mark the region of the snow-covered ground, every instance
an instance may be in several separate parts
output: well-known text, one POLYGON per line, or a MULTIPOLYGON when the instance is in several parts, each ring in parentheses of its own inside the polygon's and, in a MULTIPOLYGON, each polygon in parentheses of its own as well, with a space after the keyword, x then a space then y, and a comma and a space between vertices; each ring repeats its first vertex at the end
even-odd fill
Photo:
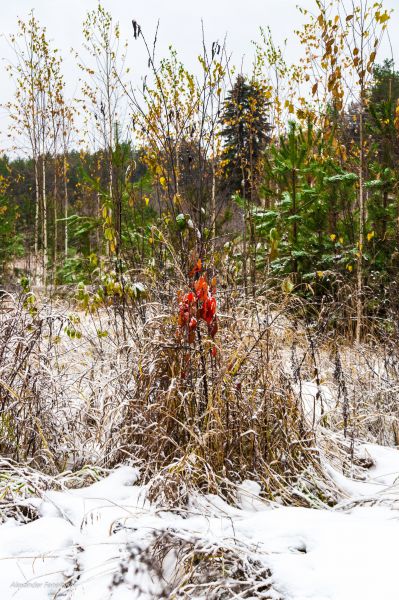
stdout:
MULTIPOLYGON (((216 496, 192 496, 186 509, 166 511, 146 499, 146 486, 137 485, 138 471, 131 467, 121 467, 91 486, 59 492, 51 491, 25 501, 38 511, 39 518, 26 524, 10 519, 0 526, 0 599, 32 600, 54 598, 88 600, 175 597, 205 599, 211 596, 188 586, 182 596, 174 596, 171 591, 183 581, 187 565, 184 561, 184 544, 209 549, 208 555, 233 553, 254 565, 263 576, 257 584, 265 587, 263 598, 294 600, 397 600, 399 596, 397 569, 397 545, 399 538, 399 482, 399 450, 367 444, 361 450, 375 461, 364 481, 352 481, 328 465, 330 475, 349 499, 330 510, 317 510, 264 504, 258 497, 259 487, 255 482, 244 482, 238 494, 238 507, 231 506, 216 496)), ((239 592, 235 595, 211 597, 256 598, 239 592)))

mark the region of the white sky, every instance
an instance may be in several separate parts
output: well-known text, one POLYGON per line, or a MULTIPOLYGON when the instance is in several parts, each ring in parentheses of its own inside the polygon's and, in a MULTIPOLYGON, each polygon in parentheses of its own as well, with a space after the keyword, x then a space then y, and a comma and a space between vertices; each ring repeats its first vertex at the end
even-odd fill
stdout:
MULTIPOLYGON (((292 31, 301 24, 301 16, 296 8, 297 4, 310 9, 315 5, 313 0, 104 0, 102 4, 112 13, 114 19, 120 23, 123 38, 127 37, 132 41, 129 59, 131 70, 140 76, 145 70, 145 56, 141 43, 133 41, 131 21, 134 17, 139 22, 148 39, 152 39, 158 18, 160 22, 158 56, 166 55, 169 43, 176 48, 180 57, 190 70, 195 68, 196 58, 201 50, 201 19, 203 19, 207 41, 222 40, 227 33, 227 45, 235 64, 240 65, 243 57, 250 64, 252 53, 251 40, 259 39, 259 28, 269 26, 276 42, 281 43, 287 38, 287 62, 295 61, 298 50, 298 44, 292 31)), ((70 94, 74 92, 79 75, 76 63, 69 53, 71 46, 78 50, 81 42, 81 24, 87 11, 96 8, 97 0, 0 0, 0 16, 3 35, 0 39, 0 56, 5 62, 13 58, 4 36, 16 31, 17 17, 26 18, 30 9, 34 8, 36 16, 42 25, 46 26, 49 37, 61 51, 64 58, 64 71, 70 94)), ((399 63, 399 10, 395 10, 390 25, 390 34, 394 56, 399 63)), ((1 74, 0 105, 12 97, 14 87, 4 70, 5 65, 0 63, 1 74)), ((7 120, 5 111, 0 110, 0 143, 3 147, 6 138, 7 120)), ((386 40, 379 54, 379 63, 384 58, 391 55, 388 40, 386 40)), ((398 0, 386 0, 384 4, 387 9, 398 7, 398 0)))

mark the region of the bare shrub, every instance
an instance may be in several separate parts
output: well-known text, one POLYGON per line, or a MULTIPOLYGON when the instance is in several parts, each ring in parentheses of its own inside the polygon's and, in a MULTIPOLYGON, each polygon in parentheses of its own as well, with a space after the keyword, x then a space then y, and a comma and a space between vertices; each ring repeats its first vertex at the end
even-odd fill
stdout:
POLYGON ((278 600, 279 596, 273 589, 271 572, 259 559, 259 550, 238 542, 231 543, 227 540, 218 542, 193 534, 167 529, 153 532, 149 544, 144 547, 131 545, 127 548, 126 557, 120 562, 119 567, 114 575, 110 590, 122 584, 130 584, 131 590, 136 592, 139 597, 188 599, 193 597, 214 600, 227 600, 231 598, 258 598, 278 600), (151 593, 147 587, 149 578, 151 585, 151 593), (141 586, 143 581, 147 584, 145 589, 141 586))

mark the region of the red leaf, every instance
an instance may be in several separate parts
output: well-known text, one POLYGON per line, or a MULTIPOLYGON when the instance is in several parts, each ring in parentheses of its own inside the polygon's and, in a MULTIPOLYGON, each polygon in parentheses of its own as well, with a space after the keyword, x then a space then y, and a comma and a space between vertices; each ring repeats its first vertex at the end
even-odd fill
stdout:
POLYGON ((193 303, 195 301, 195 297, 193 292, 188 292, 190 293, 185 294, 183 298, 183 301, 189 304, 193 303))
POLYGON ((179 312, 178 323, 180 327, 183 327, 188 323, 189 319, 189 312, 186 310, 184 310, 184 306, 183 308, 182 306, 179 312))
POLYGON ((214 297, 210 296, 204 301, 202 309, 202 318, 210 325, 214 318, 216 313, 216 300, 214 297))
POLYGON ((218 330, 218 325, 217 320, 215 317, 212 322, 208 325, 208 332, 211 337, 214 338, 218 330))

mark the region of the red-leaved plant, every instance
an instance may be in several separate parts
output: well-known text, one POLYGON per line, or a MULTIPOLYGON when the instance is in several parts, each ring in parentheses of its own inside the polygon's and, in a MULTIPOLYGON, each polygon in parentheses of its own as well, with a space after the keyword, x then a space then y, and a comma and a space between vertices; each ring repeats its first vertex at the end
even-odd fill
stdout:
MULTIPOLYGON (((200 258, 190 274, 199 278, 193 280, 192 285, 192 290, 184 294, 179 291, 178 298, 179 305, 178 324, 178 338, 190 344, 194 343, 196 334, 200 341, 199 325, 201 321, 206 322, 208 334, 213 341, 218 329, 216 296, 216 280, 214 277, 209 285, 206 274, 201 274, 202 270, 202 263, 200 258)), ((211 350, 212 356, 216 357, 217 351, 214 345, 211 350)))

